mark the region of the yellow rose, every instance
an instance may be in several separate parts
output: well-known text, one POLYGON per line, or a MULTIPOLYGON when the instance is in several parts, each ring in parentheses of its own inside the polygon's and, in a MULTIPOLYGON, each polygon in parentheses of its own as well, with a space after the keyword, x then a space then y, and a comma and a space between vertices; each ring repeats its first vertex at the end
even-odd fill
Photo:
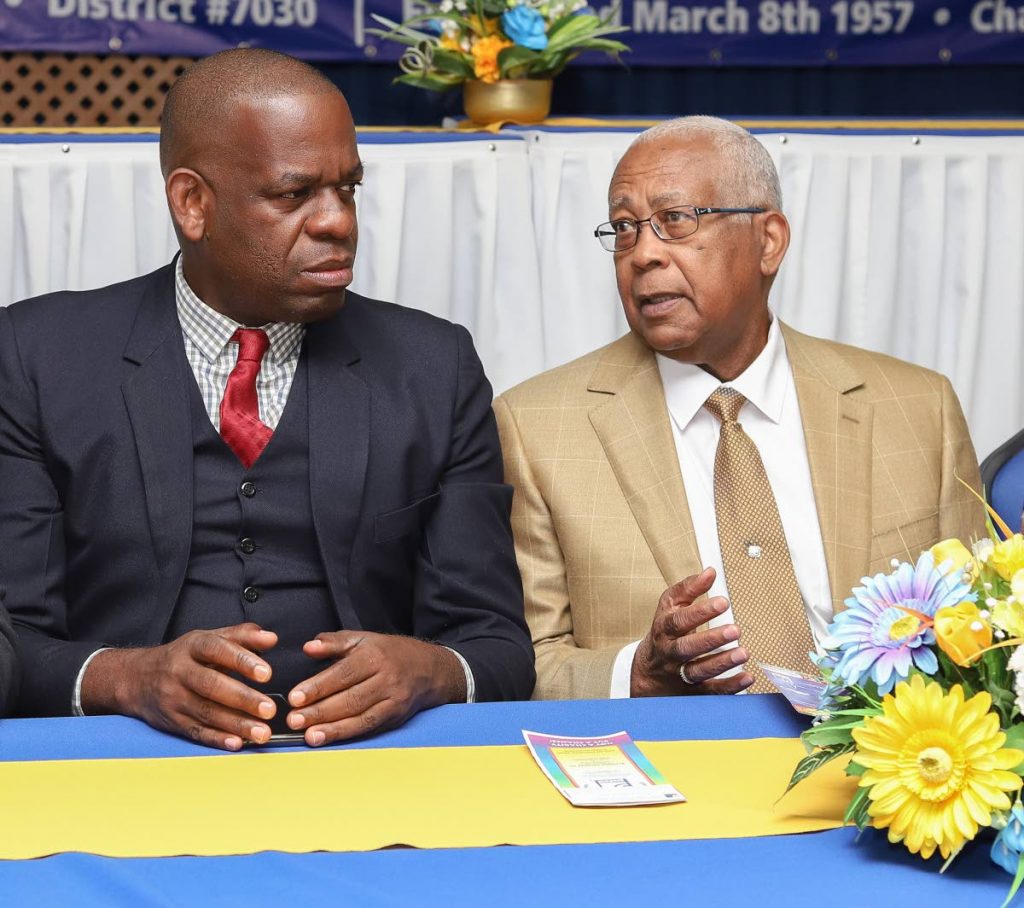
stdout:
POLYGON ((1019 570, 1024 569, 1024 535, 1017 533, 1006 540, 995 543, 989 562, 1004 580, 1010 581, 1019 570))
POLYGON ((967 667, 970 659, 992 644, 992 630, 990 625, 982 619, 978 607, 972 602, 964 602, 954 606, 949 606, 938 610, 934 617, 934 630, 937 642, 941 650, 959 666, 967 667))
POLYGON ((937 567, 947 561, 953 562, 949 572, 962 571, 973 559, 973 555, 958 538, 950 538, 935 544, 930 550, 937 567))
POLYGON ((500 77, 500 71, 497 59, 498 55, 504 48, 512 46, 512 42, 504 40, 497 36, 493 35, 476 40, 472 47, 472 55, 474 59, 474 72, 477 78, 485 82, 492 83, 497 81, 500 77))

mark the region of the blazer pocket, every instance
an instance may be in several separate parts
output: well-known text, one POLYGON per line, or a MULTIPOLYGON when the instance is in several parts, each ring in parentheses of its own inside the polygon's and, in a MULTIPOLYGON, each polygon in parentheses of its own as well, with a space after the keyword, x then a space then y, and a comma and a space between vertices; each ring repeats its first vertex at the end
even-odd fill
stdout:
POLYGON ((939 541, 939 515, 937 511, 929 515, 874 535, 873 540, 873 561, 882 560, 883 566, 879 569, 888 571, 889 566, 888 562, 893 558, 914 563, 922 552, 939 541))
POLYGON ((440 496, 440 490, 401 508, 375 516, 374 524, 374 542, 378 544, 385 543, 398 539, 421 529, 440 496))

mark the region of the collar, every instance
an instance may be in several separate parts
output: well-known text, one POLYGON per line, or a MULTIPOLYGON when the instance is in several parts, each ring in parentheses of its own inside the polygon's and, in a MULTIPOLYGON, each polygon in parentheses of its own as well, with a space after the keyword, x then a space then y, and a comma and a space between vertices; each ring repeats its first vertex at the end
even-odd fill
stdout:
MULTIPOLYGON (((199 298, 186 281, 183 271, 182 259, 179 255, 175 265, 175 294, 178 317, 184 332, 210 363, 214 362, 229 344, 236 329, 244 326, 211 308, 199 298)), ((305 334, 305 326, 300 323, 269 323, 260 327, 267 333, 270 344, 270 354, 276 362, 284 362, 295 356, 305 334)))
MULTIPOLYGON (((780 328, 779 320, 772 314, 767 341, 764 348, 742 374, 724 385, 731 387, 740 393, 772 422, 778 424, 781 419, 791 370, 780 328)), ((656 354, 667 406, 672 418, 681 429, 685 428, 702 408, 709 395, 724 384, 695 364, 678 362, 661 354, 656 354)))

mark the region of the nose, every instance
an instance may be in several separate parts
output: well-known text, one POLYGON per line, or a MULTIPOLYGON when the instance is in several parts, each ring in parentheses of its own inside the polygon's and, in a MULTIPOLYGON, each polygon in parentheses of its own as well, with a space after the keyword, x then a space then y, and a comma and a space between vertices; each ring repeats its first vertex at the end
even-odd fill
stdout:
POLYGON ((664 265, 667 261, 667 244, 657 236, 649 220, 638 222, 636 244, 628 253, 633 267, 642 270, 646 270, 664 265))
POLYGON ((355 198, 346 198, 340 193, 330 188, 321 194, 318 200, 319 203, 315 211, 311 213, 306 222, 306 232, 311 236, 319 238, 346 239, 352 234, 356 226, 355 198))

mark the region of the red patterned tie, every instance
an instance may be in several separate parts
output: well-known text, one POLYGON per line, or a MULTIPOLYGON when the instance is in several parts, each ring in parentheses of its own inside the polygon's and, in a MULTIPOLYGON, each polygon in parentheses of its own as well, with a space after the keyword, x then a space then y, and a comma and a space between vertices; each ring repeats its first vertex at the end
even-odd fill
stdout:
POLYGON ((263 329, 251 329, 239 328, 231 338, 239 344, 238 360, 229 376, 220 409, 220 432, 225 442, 229 445, 245 468, 249 469, 258 458, 273 434, 271 429, 260 421, 256 384, 263 357, 269 346, 269 339, 263 329))

